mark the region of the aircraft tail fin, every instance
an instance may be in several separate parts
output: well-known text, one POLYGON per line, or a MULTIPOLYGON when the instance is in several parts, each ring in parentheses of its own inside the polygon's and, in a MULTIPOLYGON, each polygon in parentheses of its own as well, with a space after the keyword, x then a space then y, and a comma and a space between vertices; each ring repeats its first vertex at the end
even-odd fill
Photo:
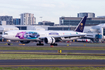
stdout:
POLYGON ((86 15, 80 22, 76 28, 75 31, 79 32, 83 32, 85 24, 87 17, 86 15))

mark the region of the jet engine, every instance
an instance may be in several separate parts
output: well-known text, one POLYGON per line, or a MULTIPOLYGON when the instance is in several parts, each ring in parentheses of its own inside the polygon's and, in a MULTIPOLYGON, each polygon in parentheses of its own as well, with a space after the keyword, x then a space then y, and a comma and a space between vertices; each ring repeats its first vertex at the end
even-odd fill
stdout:
POLYGON ((23 44, 27 44, 31 42, 30 41, 19 41, 23 44))
POLYGON ((46 44, 54 44, 55 42, 55 38, 51 37, 46 37, 44 40, 46 44))

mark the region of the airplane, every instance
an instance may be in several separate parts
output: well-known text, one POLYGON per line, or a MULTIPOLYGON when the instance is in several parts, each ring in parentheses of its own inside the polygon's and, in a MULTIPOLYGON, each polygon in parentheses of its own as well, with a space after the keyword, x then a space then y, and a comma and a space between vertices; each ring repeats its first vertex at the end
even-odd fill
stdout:
POLYGON ((27 44, 31 42, 29 41, 33 41, 38 42, 37 45, 41 45, 48 44, 52 45, 57 46, 57 43, 55 42, 60 42, 67 38, 69 38, 69 40, 71 40, 78 39, 78 38, 86 36, 86 33, 83 33, 84 28, 87 17, 86 15, 80 22, 74 31, 69 30, 71 31, 45 31, 31 30, 13 30, 5 32, 4 33, 2 36, 3 38, 8 40, 8 42, 9 40, 8 45, 11 45, 11 41, 19 41, 23 44, 27 44))

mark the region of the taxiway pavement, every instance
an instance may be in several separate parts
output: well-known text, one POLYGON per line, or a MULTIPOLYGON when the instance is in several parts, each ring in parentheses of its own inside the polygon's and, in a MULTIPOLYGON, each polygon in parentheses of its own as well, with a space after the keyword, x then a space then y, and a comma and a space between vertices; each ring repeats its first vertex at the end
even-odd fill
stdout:
MULTIPOLYGON (((69 43, 59 42, 61 43, 56 43, 59 45, 55 47, 62 47, 60 46, 65 47, 66 46, 71 47, 75 46, 76 47, 105 47, 105 43, 83 43, 77 42, 69 43)), ((33 46, 37 47, 36 42, 32 42, 28 44, 22 44, 18 42, 13 42, 12 41, 11 46, 33 46)), ((0 46, 8 46, 7 43, 8 42, 0 42, 0 46)), ((47 44, 46 44, 42 47, 48 46, 49 47, 51 45, 47 44)))
MULTIPOLYGON (((9 52, 15 52, 13 53, 18 52, 28 52, 26 53, 30 52, 32 52, 36 53, 34 52, 45 53, 58 53, 58 50, 0 50, 0 52, 4 53, 9 52)), ((62 50, 62 53, 86 53, 99 54, 105 54, 105 50, 62 50)))
POLYGON ((105 60, 49 60, 51 59, 47 60, 39 60, 35 59, 37 60, 0 60, 0 67, 74 67, 72 66, 81 67, 89 67, 87 66, 92 67, 105 67, 105 60))

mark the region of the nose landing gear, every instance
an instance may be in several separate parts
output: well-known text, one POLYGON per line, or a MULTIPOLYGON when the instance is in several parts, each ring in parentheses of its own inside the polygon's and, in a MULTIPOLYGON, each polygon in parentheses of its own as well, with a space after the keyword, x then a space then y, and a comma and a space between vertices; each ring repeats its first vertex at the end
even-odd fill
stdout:
POLYGON ((8 40, 8 46, 12 45, 11 44, 11 40, 8 40))

